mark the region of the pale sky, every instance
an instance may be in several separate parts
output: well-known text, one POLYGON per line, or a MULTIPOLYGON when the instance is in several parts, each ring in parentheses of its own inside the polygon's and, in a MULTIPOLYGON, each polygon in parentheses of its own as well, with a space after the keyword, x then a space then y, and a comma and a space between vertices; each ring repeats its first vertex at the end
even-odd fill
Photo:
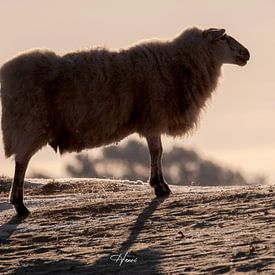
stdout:
MULTIPOLYGON (((202 1, 194 0, 190 1, 180 0, 141 0, 137 1, 123 0, 101 0, 95 1, 89 0, 50 0, 46 1, 38 0, 10 0, 0 2, 0 33, 1 37, 0 52, 0 65, 19 52, 34 48, 48 48, 61 53, 96 45, 106 46, 110 48, 121 48, 142 39, 157 38, 163 39, 172 37, 188 27, 196 25, 203 28, 216 27, 226 28, 226 32, 238 40, 250 50, 251 59, 246 67, 239 67, 232 65, 224 65, 223 70, 223 75, 219 86, 202 117, 199 127, 191 137, 177 139, 176 143, 196 149, 204 156, 235 168, 239 168, 248 174, 258 173, 267 175, 271 182, 275 182, 275 129, 274 125, 275 117, 275 77, 274 73, 275 55, 275 0, 208 0, 202 1)), ((67 155, 61 158, 49 148, 44 148, 32 159, 27 172, 42 171, 57 177, 65 177, 64 164, 69 162, 73 155, 67 155)), ((1 140, 0 145, 0 174, 12 176, 14 168, 13 161, 4 159, 3 145, 1 140)), ((165 139, 165 144, 173 142, 173 139, 165 139)), ((93 150, 88 151, 92 154, 93 150)))

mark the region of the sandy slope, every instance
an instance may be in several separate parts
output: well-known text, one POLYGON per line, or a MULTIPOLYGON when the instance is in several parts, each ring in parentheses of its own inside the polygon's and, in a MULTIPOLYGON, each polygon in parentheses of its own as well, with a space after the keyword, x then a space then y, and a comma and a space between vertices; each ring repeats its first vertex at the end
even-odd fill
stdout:
POLYGON ((219 187, 209 188, 172 186, 173 195, 164 200, 154 198, 154 194, 147 184, 128 182, 77 179, 73 180, 64 180, 60 183, 53 182, 41 187, 41 181, 29 180, 26 201, 33 214, 22 222, 13 216, 14 212, 6 202, 8 193, 2 193, 0 201, 0 274, 126 274, 161 274, 171 272, 175 274, 216 274, 241 272, 271 274, 275 274, 275 186, 239 187, 225 188, 219 187), (127 252, 126 258, 129 262, 115 261, 120 253, 123 258, 127 252))

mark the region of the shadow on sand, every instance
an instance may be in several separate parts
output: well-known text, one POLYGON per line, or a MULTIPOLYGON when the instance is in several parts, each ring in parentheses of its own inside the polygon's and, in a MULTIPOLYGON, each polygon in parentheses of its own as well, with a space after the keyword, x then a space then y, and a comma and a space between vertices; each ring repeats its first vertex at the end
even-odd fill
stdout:
POLYGON ((0 226, 0 244, 9 243, 10 241, 9 239, 14 232, 16 231, 17 227, 25 218, 19 218, 19 217, 15 215, 9 221, 4 224, 0 226))
POLYGON ((95 272, 101 274, 112 274, 116 273, 123 274, 160 274, 159 266, 160 262, 161 256, 160 252, 152 249, 145 249, 134 251, 130 251, 131 247, 135 244, 137 239, 143 228, 145 223, 153 214, 157 208, 164 200, 164 198, 154 198, 138 217, 135 223, 131 229, 129 236, 126 241, 123 242, 118 250, 107 256, 100 258, 94 265, 90 267, 90 272, 95 272), (121 263, 121 259, 127 254, 126 258, 131 259, 136 259, 136 262, 125 262, 121 263), (116 255, 114 260, 109 259, 114 255, 116 255), (115 260, 120 256, 119 260, 115 260))
POLYGON ((44 260, 37 260, 21 267, 16 270, 14 274, 90 274, 161 274, 161 270, 159 270, 159 266, 161 259, 161 254, 157 251, 148 248, 134 251, 130 251, 131 247, 135 244, 143 228, 146 221, 150 218, 157 208, 163 201, 165 199, 154 198, 138 217, 131 229, 129 236, 126 241, 122 242, 121 246, 117 251, 113 251, 110 255, 104 256, 99 259, 92 265, 87 265, 75 260, 60 260, 56 261, 44 260), (123 261, 121 264, 121 259, 126 255, 126 258, 132 262, 123 261), (119 256, 120 254, 120 259, 116 260, 119 256), (112 256, 113 260, 110 259, 112 256))

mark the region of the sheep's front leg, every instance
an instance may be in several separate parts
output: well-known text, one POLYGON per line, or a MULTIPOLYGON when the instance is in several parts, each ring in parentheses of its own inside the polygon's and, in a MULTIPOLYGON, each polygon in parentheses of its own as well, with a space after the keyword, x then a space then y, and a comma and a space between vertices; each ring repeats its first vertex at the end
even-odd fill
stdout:
POLYGON ((158 197, 162 196, 166 196, 170 194, 171 192, 168 186, 163 177, 162 172, 162 165, 161 161, 162 157, 162 150, 161 137, 159 136, 149 136, 151 137, 146 137, 150 154, 151 162, 151 172, 149 181, 150 185, 154 188, 156 196, 158 197))

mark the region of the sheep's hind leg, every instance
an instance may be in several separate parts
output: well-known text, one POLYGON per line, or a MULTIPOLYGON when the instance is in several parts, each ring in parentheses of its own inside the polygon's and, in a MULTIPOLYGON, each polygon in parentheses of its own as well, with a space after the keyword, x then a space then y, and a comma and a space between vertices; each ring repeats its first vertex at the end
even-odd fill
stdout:
POLYGON ((28 165, 29 160, 28 158, 21 161, 16 161, 15 164, 15 172, 13 181, 10 194, 10 202, 14 207, 19 217, 23 217, 27 216, 30 212, 29 211, 24 204, 23 200, 24 184, 24 179, 26 170, 28 165))
POLYGON ((171 192, 169 187, 165 181, 162 174, 162 165, 161 161, 162 155, 162 150, 161 137, 159 136, 155 136, 151 137, 146 137, 150 154, 151 162, 151 172, 149 181, 150 185, 154 188, 156 196, 158 197, 165 196, 169 195, 171 192))

